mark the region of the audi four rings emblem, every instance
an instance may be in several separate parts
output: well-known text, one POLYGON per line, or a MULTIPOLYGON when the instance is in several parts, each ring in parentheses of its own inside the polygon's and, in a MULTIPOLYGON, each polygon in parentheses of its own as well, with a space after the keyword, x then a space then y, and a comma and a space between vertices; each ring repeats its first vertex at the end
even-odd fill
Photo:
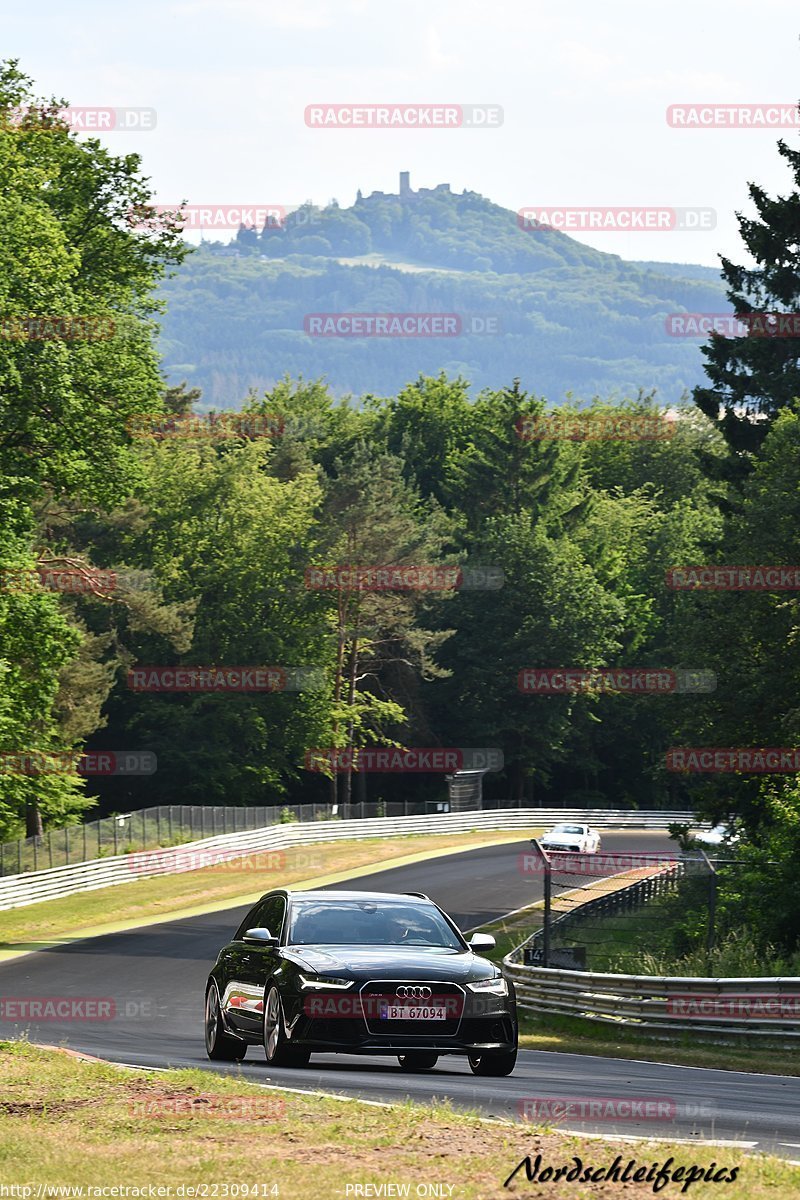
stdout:
POLYGON ((402 985, 397 987, 396 992, 397 996, 407 998, 416 998, 421 999, 426 998, 430 998, 432 994, 431 988, 427 986, 412 986, 402 985))

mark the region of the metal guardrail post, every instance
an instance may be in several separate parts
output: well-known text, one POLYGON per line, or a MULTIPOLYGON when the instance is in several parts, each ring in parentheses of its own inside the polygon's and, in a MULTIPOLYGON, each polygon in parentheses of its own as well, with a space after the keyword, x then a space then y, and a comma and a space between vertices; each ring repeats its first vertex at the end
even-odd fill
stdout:
POLYGON ((708 899, 708 916, 706 942, 706 950, 708 957, 712 954, 715 943, 715 929, 717 886, 717 872, 704 850, 701 847, 700 852, 709 872, 708 899))
POLYGON ((551 906, 551 887, 552 877, 550 860, 537 838, 532 838, 530 842, 543 864, 544 878, 543 940, 542 950, 543 958, 543 967, 549 966, 550 942, 551 906))

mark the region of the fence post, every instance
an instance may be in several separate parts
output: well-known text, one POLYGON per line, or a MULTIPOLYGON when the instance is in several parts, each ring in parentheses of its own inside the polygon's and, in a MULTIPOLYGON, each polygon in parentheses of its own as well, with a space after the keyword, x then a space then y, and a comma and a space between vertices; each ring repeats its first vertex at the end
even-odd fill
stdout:
POLYGON ((118 821, 115 815, 112 819, 113 824, 114 836, 114 854, 116 858, 118 851, 118 821))
POLYGON ((0 877, 4 876, 4 844, 0 841, 0 877))
POLYGON ((38 870, 38 847, 37 845, 38 839, 34 834, 33 841, 34 872, 38 870))
POLYGON ((161 830, 161 814, 162 810, 160 805, 156 807, 157 835, 157 842, 160 847, 162 843, 161 830))
POLYGON ((144 850, 146 847, 146 811, 144 808, 142 811, 142 849, 144 850))
POLYGON ((544 901, 542 943, 542 964, 545 968, 549 966, 550 946, 551 902, 551 865, 549 857, 545 852, 537 838, 532 838, 530 842, 544 867, 544 901))
POLYGON ((17 845, 17 874, 22 874, 22 857, 21 852, 22 840, 18 838, 17 845))
POLYGON ((53 865, 53 858, 52 835, 52 831, 48 831, 48 843, 49 865, 52 869, 53 865))
POLYGON ((84 823, 83 828, 83 862, 87 861, 87 825, 88 824, 84 823))
POLYGON ((700 849, 701 853, 709 872, 708 901, 708 916, 706 946, 707 954, 709 958, 713 951, 715 942, 715 923, 717 888, 717 872, 704 850, 700 849))
POLYGON ((66 826, 64 831, 65 835, 65 856, 66 864, 69 865, 70 861, 69 829, 69 826, 66 826))

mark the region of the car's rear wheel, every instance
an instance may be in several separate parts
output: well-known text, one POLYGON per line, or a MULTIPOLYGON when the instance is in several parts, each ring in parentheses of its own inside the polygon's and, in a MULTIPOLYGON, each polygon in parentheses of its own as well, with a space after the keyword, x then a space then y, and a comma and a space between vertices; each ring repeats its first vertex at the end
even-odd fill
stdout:
POLYGON ((510 1075, 516 1066, 517 1052, 516 1046, 512 1051, 504 1052, 489 1052, 478 1055, 469 1055, 469 1064, 473 1074, 480 1076, 487 1076, 498 1077, 510 1075))
POLYGON ((245 1042, 228 1034, 223 1026, 220 1002, 216 984, 212 982, 207 989, 205 1013, 205 1045, 208 1058, 217 1061, 241 1061, 245 1058, 247 1047, 245 1042))
POLYGON ((438 1054, 427 1052, 411 1052, 407 1054, 398 1056, 398 1060, 400 1065, 404 1070, 413 1071, 427 1070, 433 1068, 438 1062, 438 1054))
POLYGON ((292 1046, 286 1037, 280 995, 277 988, 273 985, 266 994, 264 1006, 264 1046, 267 1063, 275 1067, 300 1067, 308 1065, 311 1051, 303 1047, 292 1046))

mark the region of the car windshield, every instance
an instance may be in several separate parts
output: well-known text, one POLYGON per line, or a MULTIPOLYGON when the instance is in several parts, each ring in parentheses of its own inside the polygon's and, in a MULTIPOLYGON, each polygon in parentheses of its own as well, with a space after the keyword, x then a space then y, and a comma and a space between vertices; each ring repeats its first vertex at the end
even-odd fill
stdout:
POLYGON ((584 832, 584 827, 577 825, 557 825, 553 832, 557 834, 563 833, 577 835, 582 835, 584 832))
POLYGON ((359 900, 299 900, 292 903, 288 945, 320 944, 325 945, 410 946, 463 950, 463 945, 439 912, 432 906, 418 906, 408 903, 359 900))

